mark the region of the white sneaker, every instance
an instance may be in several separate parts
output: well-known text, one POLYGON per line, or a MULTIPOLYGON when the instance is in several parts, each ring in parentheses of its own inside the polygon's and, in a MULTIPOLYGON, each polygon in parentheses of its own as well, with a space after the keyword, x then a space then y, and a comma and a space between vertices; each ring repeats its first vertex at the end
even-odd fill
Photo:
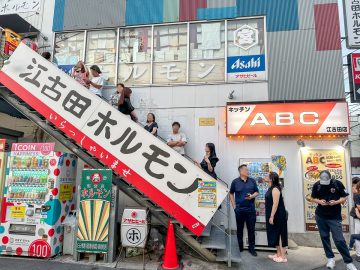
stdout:
POLYGON ((334 258, 330 258, 329 260, 328 258, 328 263, 326 265, 327 268, 330 269, 334 269, 335 267, 335 259, 334 258))
POLYGON ((357 270, 357 269, 353 263, 349 263, 351 264, 347 264, 346 267, 347 270, 357 270))

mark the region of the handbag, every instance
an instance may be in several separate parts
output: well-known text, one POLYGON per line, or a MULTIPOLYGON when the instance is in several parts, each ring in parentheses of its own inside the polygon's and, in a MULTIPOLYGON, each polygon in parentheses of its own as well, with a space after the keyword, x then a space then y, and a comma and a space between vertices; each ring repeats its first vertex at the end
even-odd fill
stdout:
POLYGON ((355 207, 353 206, 350 211, 350 216, 354 218, 357 218, 355 210, 355 207))

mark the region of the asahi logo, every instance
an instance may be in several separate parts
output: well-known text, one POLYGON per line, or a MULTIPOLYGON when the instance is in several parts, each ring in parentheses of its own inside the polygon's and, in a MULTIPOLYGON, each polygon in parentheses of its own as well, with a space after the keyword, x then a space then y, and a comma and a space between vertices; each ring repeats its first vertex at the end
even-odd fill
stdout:
POLYGON ((245 69, 260 68, 261 66, 261 61, 260 57, 256 57, 258 58, 252 58, 248 61, 242 60, 240 58, 235 61, 232 65, 231 68, 234 69, 245 69))

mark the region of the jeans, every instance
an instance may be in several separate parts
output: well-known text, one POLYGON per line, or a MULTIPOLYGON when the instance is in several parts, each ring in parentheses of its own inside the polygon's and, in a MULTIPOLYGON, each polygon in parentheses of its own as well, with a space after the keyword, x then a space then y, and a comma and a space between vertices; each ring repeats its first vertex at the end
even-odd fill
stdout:
POLYGON ((331 247, 330 236, 330 231, 334 242, 345 263, 347 264, 353 261, 350 255, 350 253, 343 235, 342 228, 341 220, 336 220, 326 219, 316 216, 316 221, 319 231, 324 250, 327 258, 334 258, 334 254, 331 247))
POLYGON ((240 211, 237 209, 235 209, 236 222, 237 226, 237 235, 240 252, 241 250, 242 252, 244 247, 243 242, 243 234, 244 224, 246 223, 248 233, 249 251, 254 251, 255 249, 255 232, 256 216, 256 212, 244 212, 240 211))
MULTIPOLYGON (((356 234, 360 234, 360 219, 354 219, 355 225, 355 229, 354 233, 356 234)), ((360 242, 358 239, 356 242, 355 240, 356 251, 356 255, 359 256, 360 256, 360 242)))
POLYGON ((350 248, 352 249, 355 243, 355 241, 359 241, 360 239, 360 234, 352 234, 350 239, 349 248, 350 248))

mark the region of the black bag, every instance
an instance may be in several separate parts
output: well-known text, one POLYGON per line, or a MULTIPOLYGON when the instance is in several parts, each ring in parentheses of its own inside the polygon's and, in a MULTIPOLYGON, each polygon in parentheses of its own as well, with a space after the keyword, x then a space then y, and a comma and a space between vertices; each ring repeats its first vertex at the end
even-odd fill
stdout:
POLYGON ((357 218, 355 210, 355 207, 352 207, 350 211, 350 216, 354 218, 357 218))

